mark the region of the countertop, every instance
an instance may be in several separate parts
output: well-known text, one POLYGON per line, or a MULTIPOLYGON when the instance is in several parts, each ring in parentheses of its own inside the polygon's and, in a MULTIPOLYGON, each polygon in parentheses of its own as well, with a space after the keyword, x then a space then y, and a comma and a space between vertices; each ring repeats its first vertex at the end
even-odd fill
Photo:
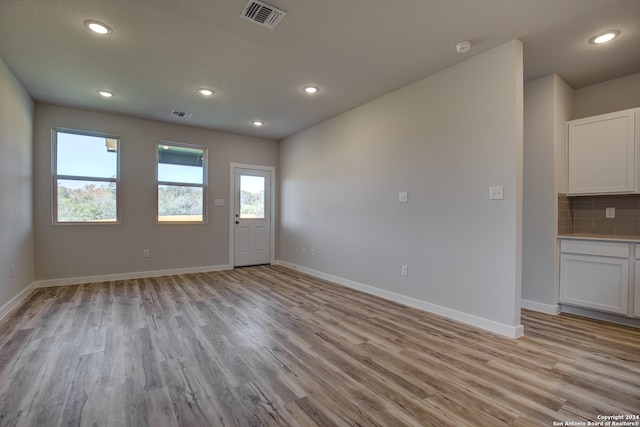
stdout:
POLYGON ((558 239, 569 239, 582 240, 605 241, 611 241, 627 243, 640 243, 640 236, 614 236, 600 235, 582 234, 577 233, 571 234, 558 235, 558 239))

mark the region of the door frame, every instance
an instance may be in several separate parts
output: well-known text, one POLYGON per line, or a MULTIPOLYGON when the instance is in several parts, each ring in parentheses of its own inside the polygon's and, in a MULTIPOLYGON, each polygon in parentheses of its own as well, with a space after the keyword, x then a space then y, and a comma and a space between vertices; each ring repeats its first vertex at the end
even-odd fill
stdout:
POLYGON ((270 261, 272 265, 275 261, 275 208, 276 204, 275 179, 275 167, 268 166, 238 163, 230 162, 230 169, 229 214, 229 264, 231 269, 235 268, 235 192, 235 169, 250 169, 270 172, 270 186, 269 190, 270 194, 270 261))

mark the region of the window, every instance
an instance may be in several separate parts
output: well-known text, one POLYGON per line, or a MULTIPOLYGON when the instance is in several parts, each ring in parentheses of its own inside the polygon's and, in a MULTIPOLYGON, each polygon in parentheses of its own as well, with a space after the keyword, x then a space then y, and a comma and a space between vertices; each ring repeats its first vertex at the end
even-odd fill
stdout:
POLYGON ((207 162, 207 151, 205 147, 174 143, 160 142, 157 146, 157 197, 158 205, 157 218, 158 222, 182 222, 201 223, 205 222, 207 162))
POLYGON ((54 186, 53 193, 53 220, 55 224, 68 223, 119 223, 118 195, 119 179, 119 157, 120 145, 118 136, 79 131, 53 129, 52 165, 54 186))
POLYGON ((265 219, 265 194, 266 178, 263 176, 257 176, 240 174, 240 219, 265 219))

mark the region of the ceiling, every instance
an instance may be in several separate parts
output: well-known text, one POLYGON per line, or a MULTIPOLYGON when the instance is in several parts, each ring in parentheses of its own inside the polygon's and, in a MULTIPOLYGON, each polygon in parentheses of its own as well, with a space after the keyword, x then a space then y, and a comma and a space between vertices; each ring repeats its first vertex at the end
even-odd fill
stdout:
POLYGON ((248 0, 0 0, 0 56, 35 100, 274 139, 278 140, 515 38, 524 42, 524 81, 555 72, 575 89, 640 71, 640 0, 265 0, 287 14, 275 29, 268 29, 240 17, 248 0), (620 36, 607 45, 594 45, 587 42, 592 35, 611 29, 621 30, 620 36), (114 30, 109 36, 90 33, 83 22, 90 19, 103 22, 114 30), (464 40, 472 41, 472 49, 464 55, 457 54, 455 44, 464 40), (317 85, 321 90, 311 97, 303 92, 304 85, 317 85), (203 87, 212 89, 215 95, 203 98, 196 90, 203 87), (171 115, 172 109, 192 113, 189 119, 171 115), (116 94, 107 100, 96 94, 102 88, 116 94), (260 129, 251 124, 254 120, 265 121, 260 129))

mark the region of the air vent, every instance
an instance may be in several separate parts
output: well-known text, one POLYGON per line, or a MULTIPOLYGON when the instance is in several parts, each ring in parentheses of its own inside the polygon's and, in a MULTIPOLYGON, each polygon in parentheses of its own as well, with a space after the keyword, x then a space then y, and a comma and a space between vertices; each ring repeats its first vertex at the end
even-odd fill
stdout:
POLYGON ((176 110, 172 110, 171 113, 171 115, 182 118, 191 118, 192 114, 192 113, 185 112, 176 110))
POLYGON ((273 30, 287 13, 267 4, 256 0, 250 0, 247 4, 241 15, 242 18, 249 20, 262 26, 273 30))

